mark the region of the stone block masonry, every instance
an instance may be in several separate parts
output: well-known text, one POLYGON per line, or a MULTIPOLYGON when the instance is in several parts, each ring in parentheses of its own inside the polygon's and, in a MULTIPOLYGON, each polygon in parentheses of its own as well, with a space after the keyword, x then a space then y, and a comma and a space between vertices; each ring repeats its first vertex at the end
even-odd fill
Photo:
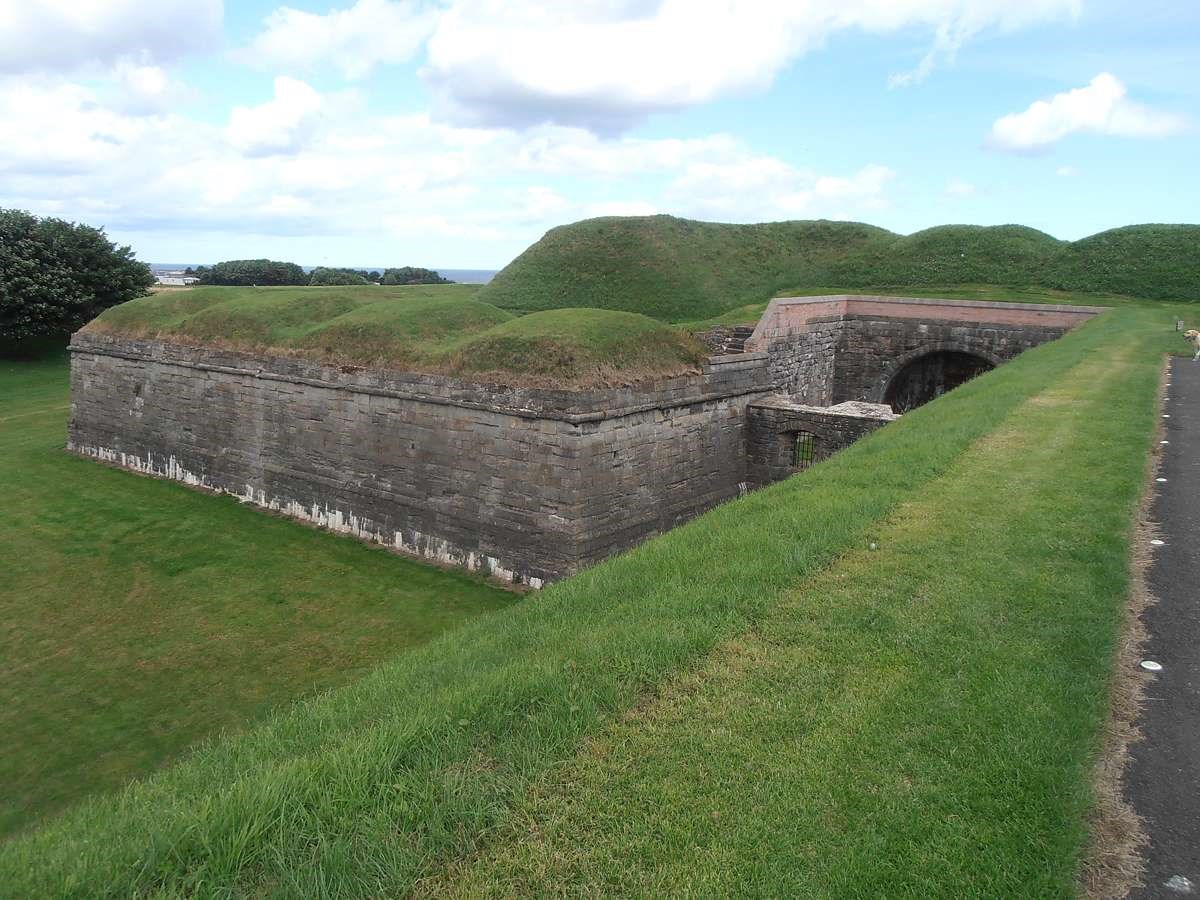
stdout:
POLYGON ((72 343, 72 405, 68 448, 124 467, 235 495, 254 504, 441 563, 451 564, 536 587, 633 545, 745 490, 745 406, 770 391, 763 354, 714 357, 700 375, 663 379, 629 388, 572 392, 472 384, 451 378, 328 366, 304 360, 266 357, 80 333, 72 343))

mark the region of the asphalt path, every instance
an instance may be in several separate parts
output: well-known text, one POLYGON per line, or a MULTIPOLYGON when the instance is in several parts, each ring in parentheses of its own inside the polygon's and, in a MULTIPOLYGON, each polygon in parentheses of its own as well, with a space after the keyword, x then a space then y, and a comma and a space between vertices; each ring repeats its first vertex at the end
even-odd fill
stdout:
POLYGON ((1151 511, 1164 545, 1155 548, 1147 583, 1157 602, 1142 614, 1149 636, 1142 656, 1163 666, 1147 686, 1146 700, 1139 722, 1144 738, 1131 748, 1131 762, 1126 775, 1126 796, 1146 822, 1150 841, 1146 854, 1144 886, 1130 894, 1135 898, 1200 897, 1200 361, 1180 357, 1172 360, 1164 412, 1165 438, 1151 511))

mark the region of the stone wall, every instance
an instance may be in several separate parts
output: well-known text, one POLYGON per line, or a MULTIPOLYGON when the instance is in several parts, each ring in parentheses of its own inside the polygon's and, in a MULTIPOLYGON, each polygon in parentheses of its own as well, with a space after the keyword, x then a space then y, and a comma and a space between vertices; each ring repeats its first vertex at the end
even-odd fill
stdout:
POLYGON ((474 384, 447 377, 393 373, 78 333, 73 342, 69 449, 132 469, 235 495, 255 504, 434 560, 537 586, 601 559, 745 490, 745 406, 769 390, 765 356, 751 354, 712 359, 702 373, 609 390, 551 391, 474 384))
POLYGON ((1103 310, 1096 307, 840 295, 827 297, 779 298, 772 301, 745 347, 769 354, 773 380, 796 399, 814 405, 828 405, 853 400, 881 403, 890 381, 906 364, 923 355, 945 349, 970 353, 997 365, 1034 346, 1052 340, 1103 310))
POLYGON ((840 343, 845 302, 841 299, 805 298, 802 314, 796 314, 797 306, 780 300, 773 301, 744 345, 748 351, 765 352, 768 357, 772 383, 782 392, 814 405, 827 405, 833 402, 835 362, 836 349, 840 343))
MULTIPOLYGON (((745 491, 792 474, 795 433, 814 434, 820 459, 891 419, 888 412, 830 405, 846 400, 880 400, 896 371, 923 354, 944 349, 975 353, 997 363, 1055 336, 1099 310, 1092 308, 851 297, 773 300, 740 353, 711 357, 700 373, 604 390, 539 390, 429 375, 399 373, 79 333, 72 343, 72 404, 69 449, 125 467, 238 496, 252 503, 420 556, 532 585, 568 575, 745 491)), ((714 333, 715 345, 727 348, 742 343, 745 329, 714 333)))
POLYGON ((792 475, 802 468, 795 460, 796 437, 803 431, 814 436, 813 463, 821 461, 898 417, 886 406, 852 402, 823 407, 801 404, 779 395, 752 402, 748 407, 747 446, 747 473, 752 487, 761 487, 792 475))

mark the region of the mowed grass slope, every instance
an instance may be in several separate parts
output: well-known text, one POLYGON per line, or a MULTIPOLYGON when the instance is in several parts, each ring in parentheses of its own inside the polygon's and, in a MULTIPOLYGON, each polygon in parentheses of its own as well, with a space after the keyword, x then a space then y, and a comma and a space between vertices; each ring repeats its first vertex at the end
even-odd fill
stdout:
POLYGON ((882 883, 930 896, 1063 894, 1073 879, 1115 635, 1127 586, 1127 540, 1152 428, 1160 353, 1176 344, 1172 308, 1111 311, 1055 344, 1045 345, 927 405, 804 474, 729 504, 521 603, 390 661, 355 683, 275 716, 268 723, 210 747, 110 799, 100 798, 0 848, 0 889, 11 895, 126 896, 134 893, 389 896, 418 891, 457 893, 745 889, 778 894, 866 894, 882 883), (524 840, 553 854, 524 853, 524 840))
POLYGON ((109 792, 162 767, 198 741, 225 730, 238 730, 299 696, 353 681, 380 660, 421 644, 471 618, 514 603, 513 595, 465 575, 432 568, 173 484, 139 477, 69 455, 63 450, 69 403, 67 360, 61 357, 39 363, 0 363, 0 488, 10 509, 0 527, 0 838, 60 811, 88 796, 109 792))
POLYGON ((752 629, 728 641, 536 782, 500 834, 423 885, 422 894, 453 896, 699 896, 1072 897, 1076 859, 1086 839, 1087 781, 1098 728, 1107 712, 1109 669, 1124 596, 1130 514, 1141 475, 1156 372, 1144 341, 1087 360, 1023 403, 998 427, 891 513, 873 534, 878 550, 859 546, 788 592, 752 629), (1110 421, 1110 409, 1135 412, 1110 421))
POLYGON ((603 309, 554 310, 521 317, 473 298, 478 285, 296 288, 242 288, 208 287, 149 295, 108 310, 87 326, 84 331, 254 352, 300 356, 333 363, 551 384, 556 386, 585 385, 695 371, 705 348, 687 333, 646 316, 603 309))
POLYGON ((500 272, 477 296, 482 302, 517 311, 570 307, 596 307, 637 312, 669 322, 692 322, 713 319, 750 304, 762 303, 786 288, 798 293, 833 285, 843 290, 882 289, 889 292, 966 283, 1120 294, 1161 299, 1200 300, 1200 225, 1140 225, 1108 231, 1070 244, 1026 226, 945 225, 904 236, 860 223, 805 221, 744 225, 702 222, 661 216, 596 218, 553 229, 500 272))

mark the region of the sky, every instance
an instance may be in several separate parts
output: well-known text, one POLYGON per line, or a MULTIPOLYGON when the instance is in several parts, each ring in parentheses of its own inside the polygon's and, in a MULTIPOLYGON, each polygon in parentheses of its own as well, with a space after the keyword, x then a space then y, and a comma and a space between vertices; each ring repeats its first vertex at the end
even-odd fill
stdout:
POLYGON ((1128 223, 1200 221, 1200 4, 1193 0, 623 0, 344 0, 338 3, 264 0, 0 0, 0 205, 97 225, 147 262, 202 262, 263 256, 314 265, 500 268, 552 227, 594 216, 662 213, 730 223, 822 218, 862 220, 903 234, 945 223, 1025 224, 1069 240, 1128 223))

